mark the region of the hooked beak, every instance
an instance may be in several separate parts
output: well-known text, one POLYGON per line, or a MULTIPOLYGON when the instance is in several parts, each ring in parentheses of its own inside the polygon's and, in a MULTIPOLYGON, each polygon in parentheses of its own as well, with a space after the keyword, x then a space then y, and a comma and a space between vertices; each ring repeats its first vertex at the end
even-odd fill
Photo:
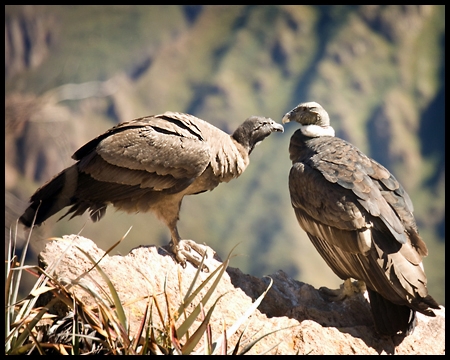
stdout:
POLYGON ((291 112, 287 112, 289 113, 286 113, 282 119, 282 123, 284 124, 290 122, 290 118, 291 112))
POLYGON ((283 133, 284 131, 284 129, 283 125, 280 124, 275 122, 276 121, 273 121, 272 126, 272 131, 275 132, 279 132, 283 133))

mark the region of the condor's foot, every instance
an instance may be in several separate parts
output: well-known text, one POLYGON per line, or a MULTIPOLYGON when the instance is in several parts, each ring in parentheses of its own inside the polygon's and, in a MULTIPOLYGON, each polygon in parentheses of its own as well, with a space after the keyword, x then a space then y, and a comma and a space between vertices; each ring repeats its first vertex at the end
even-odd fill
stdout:
POLYGON ((328 300, 333 301, 341 301, 348 297, 350 297, 356 294, 360 293, 364 294, 367 289, 364 281, 356 281, 352 282, 351 279, 346 279, 339 289, 331 289, 324 287, 319 288, 319 290, 328 300))
MULTIPOLYGON (((187 261, 191 263, 196 267, 200 266, 203 256, 205 256, 205 260, 208 258, 212 258, 214 255, 211 251, 209 247, 202 245, 198 244, 192 240, 185 239, 187 240, 179 240, 178 243, 171 242, 170 247, 172 252, 175 256, 176 260, 185 268, 187 261)), ((202 266, 202 271, 209 272, 209 269, 207 265, 205 265, 205 261, 202 266)))

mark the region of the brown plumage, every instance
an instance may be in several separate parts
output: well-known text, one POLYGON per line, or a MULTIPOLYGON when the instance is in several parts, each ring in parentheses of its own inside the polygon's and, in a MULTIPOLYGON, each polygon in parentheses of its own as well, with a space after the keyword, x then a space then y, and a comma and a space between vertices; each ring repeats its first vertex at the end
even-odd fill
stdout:
POLYGON ((367 287, 375 324, 378 332, 385 335, 408 334, 413 331, 416 321, 416 311, 429 316, 436 316, 430 308, 440 308, 435 300, 428 294, 426 277, 421 260, 428 253, 426 245, 419 235, 413 214, 413 206, 409 196, 391 173, 384 167, 364 154, 352 144, 334 136, 334 131, 330 124, 328 113, 317 102, 301 103, 283 117, 283 123, 295 121, 301 124, 301 128, 295 132, 291 138, 289 149, 292 166, 289 176, 289 187, 292 205, 299 223, 330 268, 343 280, 351 278, 364 281, 367 287))
POLYGON ((197 265, 200 258, 191 252, 191 247, 201 253, 201 247, 189 240, 181 240, 176 227, 183 196, 196 194, 213 189, 221 183, 229 181, 240 176, 249 164, 249 156, 255 145, 275 131, 283 132, 283 126, 268 118, 253 116, 244 121, 231 136, 211 124, 192 115, 173 112, 167 112, 159 115, 144 117, 117 125, 89 142, 76 151, 72 157, 77 162, 61 172, 35 192, 31 197, 29 206, 19 220, 29 228, 32 224, 38 225, 65 207, 71 206, 65 215, 72 214, 71 218, 89 211, 92 221, 101 220, 109 204, 119 209, 131 213, 151 211, 168 226, 171 234, 171 247, 178 260, 183 264, 188 260, 197 265))

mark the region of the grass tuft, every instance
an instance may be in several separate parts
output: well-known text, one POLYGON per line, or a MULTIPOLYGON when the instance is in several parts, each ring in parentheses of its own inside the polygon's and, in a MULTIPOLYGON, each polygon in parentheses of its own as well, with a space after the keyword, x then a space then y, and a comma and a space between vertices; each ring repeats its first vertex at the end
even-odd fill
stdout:
MULTIPOLYGON (((81 248, 76 247, 92 263, 92 267, 73 280, 59 279, 51 275, 64 253, 44 269, 37 266, 25 266, 24 261, 30 239, 29 235, 20 259, 16 254, 16 245, 15 238, 11 233, 8 245, 8 255, 6 263, 5 282, 5 354, 12 355, 107 355, 138 355, 205 354, 209 355, 224 354, 245 354, 264 337, 272 333, 265 334, 245 345, 241 346, 243 331, 235 344, 230 344, 229 339, 244 324, 259 305, 272 284, 272 279, 268 288, 247 310, 238 320, 227 329, 227 320, 223 319, 222 333, 214 341, 211 323, 211 319, 217 305, 227 293, 222 294, 209 304, 212 297, 220 282, 232 256, 234 247, 230 252, 224 262, 211 272, 206 279, 198 283, 202 265, 198 269, 185 294, 174 300, 167 291, 167 276, 165 279, 162 293, 165 303, 163 308, 157 293, 147 296, 147 304, 140 324, 135 333, 130 333, 129 320, 121 300, 112 282, 100 265, 104 256, 97 261, 81 248), (36 283, 28 295, 22 299, 18 299, 18 291, 23 271, 27 271, 36 277, 36 283), (99 292, 85 277, 91 271, 97 271, 108 286, 99 292), (89 306, 76 294, 75 289, 81 289, 93 300, 89 306), (200 296, 201 291, 209 286, 205 294, 200 296), (156 314, 159 318, 157 322, 153 317, 156 314), (232 350, 227 351, 229 344, 232 350)), ((178 283, 180 294, 182 293, 183 271, 178 273, 178 283)), ((106 255, 125 238, 126 234, 107 251, 106 255)), ((66 241, 54 237, 53 241, 66 241)))

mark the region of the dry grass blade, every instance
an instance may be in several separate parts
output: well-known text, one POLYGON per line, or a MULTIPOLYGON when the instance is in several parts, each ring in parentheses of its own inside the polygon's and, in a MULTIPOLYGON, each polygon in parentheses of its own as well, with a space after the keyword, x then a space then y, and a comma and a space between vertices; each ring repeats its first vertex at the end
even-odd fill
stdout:
MULTIPOLYGON (((5 350, 7 354, 15 346, 21 346, 23 343, 17 343, 16 338, 18 332, 18 328, 11 328, 12 324, 25 317, 31 312, 34 302, 26 302, 16 314, 14 306, 17 302, 21 280, 23 268, 27 251, 31 237, 31 230, 25 242, 19 262, 19 266, 17 266, 16 261, 17 257, 16 252, 17 237, 18 219, 15 226, 14 238, 10 231, 10 235, 8 243, 8 256, 6 264, 6 271, 7 277, 5 289, 5 303, 6 307, 5 332, 7 336, 7 340, 5 344, 5 350)), ((35 220, 33 219, 33 225, 35 220)))
POLYGON ((182 350, 180 342, 177 336, 175 324, 172 320, 169 325, 170 331, 170 338, 175 351, 176 351, 178 355, 181 355, 182 354, 182 350))
MULTIPOLYGON (((12 284, 14 269, 18 267, 17 260, 17 256, 15 255, 11 257, 13 258, 8 258, 5 263, 6 265, 5 274, 6 272, 7 276, 5 283, 5 304, 9 304, 10 295, 12 294, 12 284)), ((8 253, 8 257, 10 256, 8 253)))
POLYGON ((132 341, 132 344, 131 344, 136 352, 142 336, 145 326, 145 324, 151 301, 151 298, 149 298, 148 302, 145 308, 144 313, 141 320, 139 328, 135 337, 134 336, 134 341, 132 341))
POLYGON ((219 296, 209 310, 205 318, 200 325, 196 331, 193 333, 189 339, 182 348, 182 354, 190 354, 198 343, 206 330, 209 323, 209 321, 214 310, 218 302, 224 295, 224 294, 220 296, 219 296))
MULTIPOLYGON (((207 347, 205 351, 206 356, 211 354, 212 346, 212 335, 211 324, 209 323, 208 322, 207 327, 205 333, 205 343, 207 347)), ((201 310, 202 320, 206 319, 205 318, 204 310, 203 306, 201 310)))
MULTIPOLYGON (((197 268, 197 270, 192 281, 191 282, 189 287, 184 297, 183 302, 183 303, 187 303, 192 291, 199 276, 202 271, 203 266, 205 258, 206 258, 206 252, 205 252, 202 257, 200 264, 197 268)), ((181 313, 180 310, 179 313, 181 313)))
MULTIPOLYGON (((271 287, 273 283, 273 281, 270 277, 270 283, 267 289, 258 298, 247 310, 232 326, 232 327, 228 329, 226 333, 226 337, 228 338, 235 333, 238 329, 258 307, 271 287)), ((219 338, 216 342, 213 343, 213 354, 215 350, 221 346, 222 338, 219 338)))
MULTIPOLYGON (((226 355, 227 353, 227 346, 228 346, 226 334, 226 323, 224 318, 223 321, 222 326, 223 324, 222 330, 222 334, 223 338, 222 347, 220 353, 220 355, 226 355)), ((213 349, 211 345, 211 354, 213 349)))
MULTIPOLYGON (((7 278, 5 284, 5 303, 6 307, 5 322, 5 335, 8 336, 12 334, 11 323, 13 322, 14 314, 14 306, 15 300, 13 296, 14 291, 13 274, 13 269, 15 268, 17 256, 15 255, 11 255, 11 250, 10 246, 11 242, 9 242, 8 257, 6 264, 6 269, 7 278)), ((11 349, 11 343, 7 340, 5 345, 5 349, 6 353, 11 349)))
MULTIPOLYGON (((232 355, 238 355, 239 347, 241 343, 241 341, 249 325, 249 323, 248 322, 244 329, 239 336, 237 341, 234 345, 233 352, 232 350, 232 355)), ((227 353, 226 354, 227 348, 225 348, 225 356, 227 353)), ((226 338, 226 332, 224 338, 225 340, 226 338)))
MULTIPOLYGON (((264 334, 258 338, 254 340, 243 348, 238 354, 239 355, 243 355, 250 351, 252 347, 262 339, 267 336, 277 332, 280 331, 288 329, 299 325, 295 325, 293 326, 287 327, 279 329, 274 330, 264 334)), ((278 343, 272 347, 268 349, 263 353, 260 355, 267 353, 280 344, 278 343)))
MULTIPOLYGON (((152 355, 163 355, 168 353, 163 353, 161 349, 157 343, 154 333, 153 321, 152 316, 152 310, 153 306, 152 297, 149 297, 149 302, 146 308, 146 311, 142 321, 142 323, 147 322, 146 328, 145 335, 142 339, 143 344, 139 354, 142 355, 150 353, 152 355), (147 314, 149 315, 147 321, 147 314)), ((137 347, 140 341, 140 339, 136 345, 137 347)), ((136 353, 138 349, 136 346, 136 353)))

